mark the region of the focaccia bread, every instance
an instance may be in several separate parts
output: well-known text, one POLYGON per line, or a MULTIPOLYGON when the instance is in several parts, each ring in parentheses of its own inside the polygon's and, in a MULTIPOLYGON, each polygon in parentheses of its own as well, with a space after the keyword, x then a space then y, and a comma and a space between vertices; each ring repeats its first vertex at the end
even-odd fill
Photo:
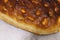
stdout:
POLYGON ((60 21, 60 0, 0 0, 0 19, 1 19, 10 24, 13 25, 18 28, 29 31, 30 32, 37 34, 50 34, 55 33, 59 31, 60 21))

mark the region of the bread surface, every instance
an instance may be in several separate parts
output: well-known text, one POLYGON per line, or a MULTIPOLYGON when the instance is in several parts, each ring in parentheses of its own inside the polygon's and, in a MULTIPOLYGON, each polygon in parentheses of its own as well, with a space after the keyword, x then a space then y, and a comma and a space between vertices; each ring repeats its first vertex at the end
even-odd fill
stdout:
POLYGON ((60 21, 60 8, 59 4, 60 6, 60 1, 58 0, 50 0, 52 1, 47 0, 43 1, 44 0, 37 1, 39 0, 1 0, 0 3, 0 19, 1 19, 10 24, 13 25, 18 28, 23 29, 36 34, 50 34, 55 33, 59 31, 60 21), (52 5, 52 3, 53 3, 53 4, 52 5))

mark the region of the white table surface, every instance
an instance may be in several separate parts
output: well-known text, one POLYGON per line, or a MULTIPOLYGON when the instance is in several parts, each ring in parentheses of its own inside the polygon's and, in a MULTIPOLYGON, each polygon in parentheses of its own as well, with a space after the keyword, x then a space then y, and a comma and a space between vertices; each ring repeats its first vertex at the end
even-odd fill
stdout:
POLYGON ((38 36, 28 32, 20 29, 16 28, 15 27, 8 24, 1 20, 0 21, 0 40, 60 40, 60 33, 57 33, 52 35, 42 36, 38 36))

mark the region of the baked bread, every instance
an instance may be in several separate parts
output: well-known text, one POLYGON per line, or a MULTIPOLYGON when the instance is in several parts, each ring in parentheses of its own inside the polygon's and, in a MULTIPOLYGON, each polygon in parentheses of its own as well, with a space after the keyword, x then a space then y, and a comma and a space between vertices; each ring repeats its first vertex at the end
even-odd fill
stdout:
POLYGON ((55 33, 59 31, 60 21, 60 0, 0 0, 0 19, 1 19, 10 24, 13 25, 18 28, 29 31, 30 32, 37 34, 41 34, 39 35, 44 34, 50 34, 55 33))

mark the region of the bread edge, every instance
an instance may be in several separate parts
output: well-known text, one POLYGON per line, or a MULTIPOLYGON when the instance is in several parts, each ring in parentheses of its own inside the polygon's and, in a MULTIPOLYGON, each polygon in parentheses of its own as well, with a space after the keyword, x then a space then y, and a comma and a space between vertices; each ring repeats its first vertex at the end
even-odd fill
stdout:
POLYGON ((57 27, 54 28, 52 27, 45 30, 41 29, 42 28, 38 28, 33 25, 29 25, 22 22, 18 22, 7 15, 6 15, 1 12, 0 13, 0 19, 16 27, 27 31, 31 32, 35 34, 43 35, 55 33, 59 31, 57 27))

